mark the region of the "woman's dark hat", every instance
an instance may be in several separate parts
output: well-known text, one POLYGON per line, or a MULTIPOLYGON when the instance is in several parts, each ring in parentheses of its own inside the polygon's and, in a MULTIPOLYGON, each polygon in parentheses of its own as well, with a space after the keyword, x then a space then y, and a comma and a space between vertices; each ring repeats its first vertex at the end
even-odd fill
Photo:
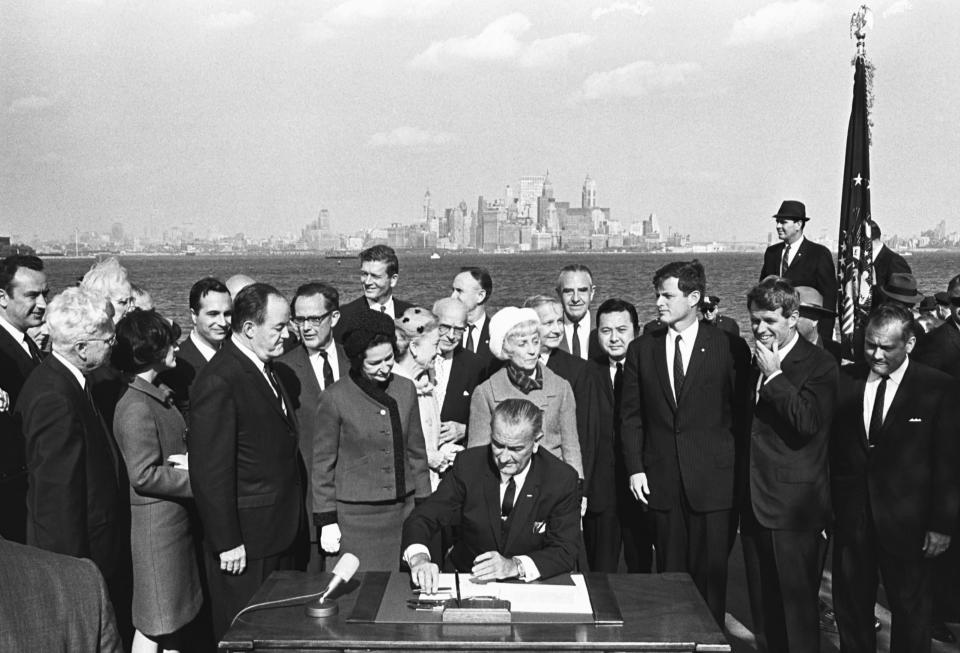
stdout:
POLYGON ((351 360, 362 359, 368 347, 375 337, 379 335, 388 337, 393 344, 396 340, 395 325, 393 319, 381 312, 372 310, 362 310, 354 316, 344 328, 342 343, 346 354, 351 360))
POLYGON ((771 217, 777 219, 786 219, 805 222, 809 220, 805 212, 805 206, 802 202, 793 200, 784 200, 778 212, 771 217))

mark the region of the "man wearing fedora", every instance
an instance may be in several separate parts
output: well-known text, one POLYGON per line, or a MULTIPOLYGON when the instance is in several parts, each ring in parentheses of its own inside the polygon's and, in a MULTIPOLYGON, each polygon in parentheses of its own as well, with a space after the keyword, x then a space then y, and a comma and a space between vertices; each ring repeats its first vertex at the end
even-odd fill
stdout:
MULTIPOLYGON (((869 223, 871 229, 873 266, 874 272, 874 289, 881 288, 887 284, 892 274, 897 273, 911 274, 912 270, 904 258, 899 254, 885 246, 881 238, 881 227, 871 219, 869 223)), ((875 296, 874 305, 878 303, 875 296)))
MULTIPOLYGON (((885 285, 874 287, 875 300, 873 306, 874 311, 880 304, 894 304, 913 312, 916 305, 923 300, 923 295, 918 289, 917 281, 912 274, 896 272, 891 274, 885 285)), ((915 320, 912 324, 912 329, 919 344, 926 334, 923 327, 915 320)))
MULTIPOLYGON (((775 220, 778 237, 782 242, 768 247, 764 255, 764 262, 760 275, 760 281, 771 274, 786 278, 795 286, 809 286, 820 292, 823 298, 823 306, 835 309, 837 304, 837 282, 832 254, 826 247, 808 240, 803 234, 807 220, 804 203, 794 200, 784 200, 777 213, 772 216, 775 220)), ((819 321, 818 329, 824 341, 831 340, 833 336, 834 319, 830 317, 819 321)))
POLYGON ((834 356, 838 364, 841 362, 841 345, 833 339, 825 340, 819 334, 819 324, 822 319, 835 319, 836 313, 823 305, 823 297, 816 289, 808 286, 796 286, 795 288, 800 300, 797 330, 800 336, 812 344, 824 349, 834 356))

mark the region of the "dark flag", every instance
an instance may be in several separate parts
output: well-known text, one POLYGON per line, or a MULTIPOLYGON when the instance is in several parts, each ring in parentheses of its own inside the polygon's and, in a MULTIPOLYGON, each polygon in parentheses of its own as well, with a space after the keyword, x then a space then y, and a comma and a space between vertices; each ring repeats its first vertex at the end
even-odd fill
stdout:
POLYGON ((872 86, 873 66, 865 56, 864 39, 869 10, 864 6, 851 18, 851 32, 857 36, 857 53, 853 63, 855 69, 852 111, 850 116, 846 147, 839 233, 838 262, 840 333, 845 358, 858 359, 860 355, 854 355, 855 343, 862 342, 862 331, 871 307, 871 292, 874 279, 872 237, 869 221, 871 216, 869 151, 870 141, 870 124, 869 109, 872 102, 872 86))

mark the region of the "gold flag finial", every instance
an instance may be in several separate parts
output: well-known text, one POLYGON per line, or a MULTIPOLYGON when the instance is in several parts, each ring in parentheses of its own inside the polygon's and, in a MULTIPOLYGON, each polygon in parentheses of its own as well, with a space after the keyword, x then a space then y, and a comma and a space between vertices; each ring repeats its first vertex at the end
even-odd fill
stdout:
POLYGON ((873 26, 873 12, 866 4, 862 5, 852 14, 850 22, 850 36, 857 39, 857 47, 859 55, 863 55, 865 39, 867 33, 873 26))

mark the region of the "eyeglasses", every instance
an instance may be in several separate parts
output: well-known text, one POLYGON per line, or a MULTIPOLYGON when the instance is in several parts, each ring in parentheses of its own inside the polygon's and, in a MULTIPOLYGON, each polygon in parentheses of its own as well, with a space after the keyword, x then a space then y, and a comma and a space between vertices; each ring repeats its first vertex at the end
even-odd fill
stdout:
POLYGON ((291 321, 299 327, 304 327, 308 322, 313 328, 318 328, 325 319, 338 311, 332 310, 317 316, 295 316, 291 318, 291 321))
POLYGON ((108 346, 112 346, 116 344, 117 340, 115 334, 107 338, 87 338, 82 341, 87 342, 101 342, 108 346))
POLYGON ((446 335, 452 332, 458 336, 462 336, 466 331, 466 326, 461 327, 444 324, 439 324, 438 329, 440 335, 446 335))

